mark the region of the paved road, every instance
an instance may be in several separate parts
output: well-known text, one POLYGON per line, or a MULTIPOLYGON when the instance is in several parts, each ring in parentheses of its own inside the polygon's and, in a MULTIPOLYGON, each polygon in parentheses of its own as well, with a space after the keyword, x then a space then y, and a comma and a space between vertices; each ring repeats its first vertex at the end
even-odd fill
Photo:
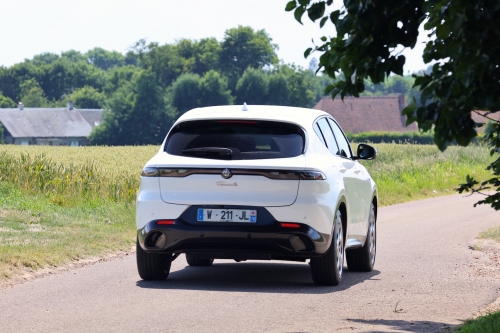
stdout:
POLYGON ((375 269, 372 273, 352 273, 346 270, 340 287, 319 287, 312 284, 308 265, 304 263, 261 262, 253 261, 239 263, 220 259, 211 267, 188 267, 183 256, 174 261, 169 279, 163 282, 145 282, 139 279, 135 265, 135 256, 100 263, 57 275, 50 276, 0 291, 0 332, 7 332, 231 332, 434 332, 446 325, 458 323, 497 298, 500 287, 500 279, 493 276, 479 276, 473 272, 473 264, 483 253, 469 249, 470 241, 482 230, 500 223, 500 213, 486 207, 471 207, 478 197, 465 198, 455 195, 380 208, 378 224, 378 254, 375 269))

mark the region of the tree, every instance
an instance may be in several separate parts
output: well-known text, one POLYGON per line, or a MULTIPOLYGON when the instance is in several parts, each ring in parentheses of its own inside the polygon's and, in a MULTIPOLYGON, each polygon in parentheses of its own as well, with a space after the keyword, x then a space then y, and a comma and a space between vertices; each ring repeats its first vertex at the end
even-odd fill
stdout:
POLYGON ((110 69, 107 73, 107 77, 106 84, 104 88, 104 92, 109 95, 113 94, 116 91, 122 86, 126 85, 131 81, 135 74, 141 71, 141 69, 135 66, 129 65, 121 67, 114 67, 110 69))
POLYGON ((35 55, 32 60, 32 63, 37 66, 43 65, 50 64, 59 59, 59 55, 52 53, 47 52, 37 55, 35 55))
POLYGON ((120 53, 116 51, 108 51, 102 48, 97 47, 88 51, 85 55, 89 63, 102 69, 107 70, 113 67, 120 67, 125 65, 125 57, 120 53))
POLYGON ((65 58, 70 61, 73 62, 79 62, 83 61, 84 62, 87 60, 85 56, 81 52, 74 50, 70 50, 61 53, 61 58, 65 58))
POLYGON ((397 75, 391 75, 387 80, 387 82, 385 86, 385 88, 388 93, 399 94, 407 94, 410 90, 412 86, 414 81, 412 77, 405 77, 397 75))
POLYGON ((42 107, 48 107, 50 104, 43 91, 38 83, 35 79, 29 79, 20 84, 21 94, 21 102, 27 107, 39 108, 42 107))
POLYGON ((290 97, 289 99, 290 105, 298 107, 304 107, 308 108, 314 105, 316 95, 311 87, 312 83, 308 78, 302 70, 298 72, 294 72, 288 79, 288 84, 290 88, 290 97))
POLYGON ((0 108, 12 108, 16 107, 16 103, 11 99, 9 97, 3 96, 1 93, 0 96, 0 108))
POLYGON ((281 65, 279 68, 279 72, 283 74, 286 78, 289 91, 288 105, 298 107, 312 107, 316 99, 316 94, 324 96, 318 92, 321 88, 321 77, 317 77, 312 71, 303 69, 295 65, 281 65))
POLYGON ((200 98, 200 106, 206 106, 227 105, 232 104, 233 98, 230 91, 228 89, 228 84, 227 79, 221 77, 219 73, 213 70, 210 70, 201 78, 199 82, 200 98))
POLYGON ((246 104, 261 105, 267 104, 268 90, 268 85, 269 79, 267 75, 260 69, 248 68, 243 74, 237 83, 236 88, 236 103, 239 104, 248 103, 246 104))
POLYGON ((272 65, 277 64, 278 60, 276 53, 277 45, 272 43, 271 37, 263 30, 254 31, 251 27, 237 26, 239 27, 226 30, 223 41, 221 43, 220 62, 220 66, 223 71, 224 75, 230 79, 230 87, 232 91, 239 77, 240 78, 246 69, 250 67, 257 69, 272 65))
POLYGON ((146 44, 146 40, 140 40, 133 46, 132 51, 136 57, 141 67, 155 73, 156 81, 164 87, 169 87, 182 73, 190 72, 193 62, 186 59, 180 56, 175 45, 167 44, 161 46, 156 43, 152 43, 146 44))
MULTIPOLYGON (((87 86, 91 86, 100 91, 103 89, 106 83, 106 72, 99 68, 88 63, 86 59, 82 60, 74 61, 67 57, 61 57, 50 64, 37 67, 34 76, 42 88, 48 99, 53 100, 59 100, 64 96, 70 94, 73 90, 87 86)), ((71 59, 77 59, 76 54, 71 59)))
POLYGON ((268 92, 268 104, 273 105, 281 105, 285 106, 289 105, 290 88, 289 89, 286 77, 281 73, 277 72, 279 73, 274 74, 269 77, 268 92))
POLYGON ((84 87, 74 90, 71 94, 67 96, 66 100, 70 100, 73 101, 75 107, 81 109, 101 109, 104 105, 106 99, 106 95, 98 91, 94 88, 89 86, 84 86, 84 87))
POLYGON ((200 40, 197 44, 198 51, 196 61, 195 68, 193 68, 193 72, 201 75, 211 70, 216 70, 217 72, 220 68, 220 54, 222 49, 220 43, 214 38, 206 38, 200 40))
MULTIPOLYGON (((420 104, 413 103, 404 109, 408 124, 416 121, 422 131, 434 130, 434 141, 441 151, 454 141, 465 147, 477 136, 476 125, 470 114, 476 110, 484 110, 483 118, 491 118, 492 113, 500 112, 500 95, 498 89, 500 78, 500 19, 500 2, 496 0, 410 0, 397 2, 378 0, 346 0, 342 9, 328 13, 327 9, 332 4, 332 0, 312 2, 308 0, 292 0, 287 3, 286 10, 293 11, 296 19, 300 22, 305 12, 313 22, 318 19, 322 28, 329 19, 335 26, 336 36, 330 38, 321 37, 323 44, 306 50, 304 55, 308 56, 313 51, 320 52, 320 69, 334 78, 341 72, 345 74, 345 79, 338 80, 327 89, 326 93, 331 93, 333 98, 339 94, 342 98, 347 95, 357 96, 365 90, 364 79, 369 78, 375 84, 383 82, 391 73, 402 75, 406 58, 396 51, 400 48, 413 48, 416 44, 420 25, 424 27, 431 39, 427 44, 423 53, 424 63, 436 61, 431 72, 415 75, 415 85, 420 91, 420 104)), ((500 211, 500 122, 492 121, 485 131, 484 139, 491 148, 491 155, 495 160, 486 168, 492 171, 493 178, 480 182, 470 177, 459 187, 459 192, 467 191, 478 192, 491 187, 493 194, 487 195, 477 204, 488 204, 500 211)))
POLYGON ((200 78, 198 74, 187 73, 180 76, 172 85, 172 104, 181 114, 189 110, 200 106, 200 78))
POLYGON ((131 145, 160 144, 174 120, 176 116, 175 111, 166 104, 164 93, 161 88, 155 83, 155 75, 148 71, 141 71, 135 75, 131 82, 119 88, 110 98, 107 103, 107 109, 103 116, 103 122, 93 130, 89 138, 90 142, 97 145, 131 145))
POLYGON ((0 67, 0 90, 4 96, 8 97, 17 102, 20 100, 21 94, 20 84, 25 81, 29 79, 35 78, 38 72, 38 68, 30 61, 25 61, 22 63, 16 64, 8 68, 0 67))

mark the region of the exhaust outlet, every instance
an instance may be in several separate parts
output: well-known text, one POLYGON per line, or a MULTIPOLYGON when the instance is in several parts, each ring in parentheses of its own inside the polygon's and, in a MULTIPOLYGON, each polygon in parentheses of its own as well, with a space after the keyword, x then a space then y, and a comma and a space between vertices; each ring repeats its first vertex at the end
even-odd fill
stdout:
POLYGON ((153 231, 148 236, 145 242, 145 245, 149 248, 163 249, 166 246, 167 238, 165 234, 159 231, 153 231))

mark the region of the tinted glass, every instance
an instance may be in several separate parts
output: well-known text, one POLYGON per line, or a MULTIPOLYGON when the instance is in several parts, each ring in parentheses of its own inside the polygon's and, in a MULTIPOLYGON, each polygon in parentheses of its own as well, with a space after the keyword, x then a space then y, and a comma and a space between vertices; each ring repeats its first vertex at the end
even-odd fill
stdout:
POLYGON ((179 124, 171 131, 165 147, 166 152, 173 155, 219 159, 245 160, 294 157, 302 154, 304 147, 304 133, 298 126, 286 123, 265 121, 219 120, 206 120, 204 121, 192 121, 179 124))
POLYGON ((328 119, 328 121, 332 129, 338 144, 341 151, 341 155, 350 158, 352 157, 352 155, 349 144, 343 133, 340 128, 332 119, 328 119), (343 153, 342 155, 342 151, 346 154, 344 155, 343 153))
POLYGON ((317 135, 323 143, 324 144, 326 145, 323 135, 321 132, 321 131, 318 124, 316 122, 313 127, 315 132, 316 132, 317 135))
POLYGON ((328 124, 326 118, 322 118, 317 122, 326 141, 327 146, 331 153, 335 155, 339 155, 339 150, 336 142, 332 132, 329 125, 328 124))

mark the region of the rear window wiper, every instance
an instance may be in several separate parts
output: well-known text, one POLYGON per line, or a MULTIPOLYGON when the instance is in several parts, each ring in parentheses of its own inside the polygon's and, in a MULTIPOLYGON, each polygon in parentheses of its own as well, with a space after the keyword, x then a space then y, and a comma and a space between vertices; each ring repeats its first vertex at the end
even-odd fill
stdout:
POLYGON ((232 150, 228 148, 212 147, 198 147, 200 148, 196 148, 186 149, 182 150, 182 153, 185 154, 204 155, 209 154, 216 154, 220 156, 232 156, 233 152, 232 150))

